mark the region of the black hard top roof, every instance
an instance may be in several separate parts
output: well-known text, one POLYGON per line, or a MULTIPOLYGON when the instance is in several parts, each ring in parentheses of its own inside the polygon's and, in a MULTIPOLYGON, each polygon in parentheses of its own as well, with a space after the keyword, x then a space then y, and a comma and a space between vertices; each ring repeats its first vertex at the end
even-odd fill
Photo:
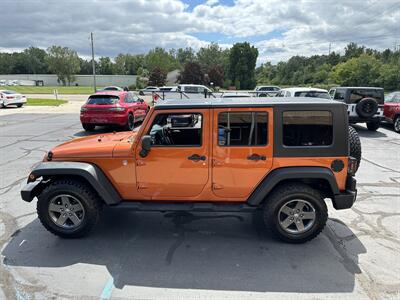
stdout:
POLYGON ((187 99, 177 99, 159 100, 155 106, 155 109, 172 109, 181 108, 185 109, 192 108, 199 108, 242 107, 268 107, 298 105, 302 105, 307 106, 307 105, 318 106, 339 106, 344 104, 340 102, 332 100, 320 98, 302 97, 267 97, 259 98, 255 97, 253 98, 245 97, 241 98, 209 98, 187 99))
POLYGON ((351 87, 343 86, 345 87, 341 86, 336 86, 338 87, 334 87, 332 88, 339 89, 378 89, 383 90, 383 88, 379 87, 353 87, 349 86, 351 87))

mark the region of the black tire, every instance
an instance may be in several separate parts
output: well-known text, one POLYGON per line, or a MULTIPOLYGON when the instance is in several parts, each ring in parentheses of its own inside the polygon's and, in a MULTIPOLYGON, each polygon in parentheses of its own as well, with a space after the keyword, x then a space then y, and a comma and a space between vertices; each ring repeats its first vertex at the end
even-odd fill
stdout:
POLYGON ((46 229, 53 234, 65 238, 78 238, 87 235, 94 227, 97 223, 99 219, 102 207, 102 204, 97 195, 93 190, 93 189, 83 182, 75 180, 62 179, 53 182, 44 189, 38 197, 37 208, 38 218, 46 229), (60 195, 70 195, 80 201, 84 209, 84 213, 80 225, 74 228, 65 228, 58 225, 53 221, 49 211, 49 207, 51 200, 60 195))
POLYGON ((399 115, 397 116, 396 116, 393 123, 394 129, 395 132, 400 133, 400 115, 399 115))
POLYGON ((125 126, 124 125, 124 129, 128 131, 132 131, 134 129, 135 125, 135 119, 132 113, 129 113, 128 116, 127 122, 125 126))
POLYGON ((95 129, 95 125, 86 123, 82 123, 82 126, 85 131, 93 131, 95 129))
POLYGON ((357 132, 353 127, 349 126, 348 131, 349 148, 349 152, 350 156, 355 158, 357 160, 357 164, 356 171, 357 171, 360 165, 362 155, 362 151, 361 142, 359 136, 357 132))
POLYGON ((23 104, 17 104, 16 106, 19 108, 23 106, 23 104))
MULTIPOLYGON (((307 185, 299 183, 291 183, 282 185, 274 190, 267 198, 265 201, 263 216, 266 227, 270 229, 274 236, 285 242, 292 243, 303 243, 311 240, 317 236, 322 231, 326 224, 328 216, 327 206, 326 205, 321 194, 316 190, 307 185), (304 201, 311 205, 314 210, 314 219, 312 223, 308 223, 305 227, 310 226, 304 232, 296 233, 287 232, 280 224, 280 219, 282 215, 281 209, 288 204, 290 205, 292 202, 298 200, 304 201)), ((296 222, 293 221, 291 224, 297 227, 296 222)))
POLYGON ((380 125, 380 121, 371 121, 366 123, 368 130, 373 131, 377 131, 379 129, 380 125))
POLYGON ((356 106, 356 111, 359 116, 363 118, 369 118, 373 116, 377 112, 378 108, 378 104, 375 99, 371 98, 364 98, 359 101, 356 106))

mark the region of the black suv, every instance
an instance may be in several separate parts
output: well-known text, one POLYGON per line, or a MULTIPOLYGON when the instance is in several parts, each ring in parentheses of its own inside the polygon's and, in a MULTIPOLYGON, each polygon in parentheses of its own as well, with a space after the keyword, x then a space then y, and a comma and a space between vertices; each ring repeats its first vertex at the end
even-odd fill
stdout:
POLYGON ((329 90, 329 95, 335 100, 347 104, 347 109, 349 117, 349 123, 366 123, 369 130, 376 131, 380 126, 380 122, 383 118, 384 92, 383 88, 371 87, 335 87, 329 90))

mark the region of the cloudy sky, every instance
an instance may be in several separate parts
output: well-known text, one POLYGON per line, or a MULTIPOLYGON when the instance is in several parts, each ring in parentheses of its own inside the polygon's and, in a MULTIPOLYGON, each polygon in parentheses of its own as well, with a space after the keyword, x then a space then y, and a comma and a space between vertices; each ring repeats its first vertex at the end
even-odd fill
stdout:
POLYGON ((52 45, 61 45, 73 48, 82 56, 90 56, 89 33, 94 31, 96 56, 114 56, 120 53, 143 53, 157 46, 169 48, 192 47, 196 49, 213 41, 224 47, 228 47, 236 42, 248 41, 258 47, 260 53, 258 63, 285 60, 294 55, 307 55, 328 53, 330 42, 332 50, 340 51, 348 42, 352 41, 377 49, 400 47, 400 0, 181 0, 1 0, 0 35, 0 51, 15 51, 31 46, 46 48, 52 45))

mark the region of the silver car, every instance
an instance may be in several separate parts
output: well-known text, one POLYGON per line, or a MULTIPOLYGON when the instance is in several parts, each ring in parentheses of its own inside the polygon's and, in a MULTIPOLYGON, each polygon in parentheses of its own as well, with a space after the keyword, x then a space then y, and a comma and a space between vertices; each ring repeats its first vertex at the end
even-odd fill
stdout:
POLYGON ((25 103, 26 105, 27 100, 26 96, 23 95, 17 92, 10 90, 0 90, 0 106, 3 108, 10 105, 15 105, 18 107, 22 107, 25 103))

